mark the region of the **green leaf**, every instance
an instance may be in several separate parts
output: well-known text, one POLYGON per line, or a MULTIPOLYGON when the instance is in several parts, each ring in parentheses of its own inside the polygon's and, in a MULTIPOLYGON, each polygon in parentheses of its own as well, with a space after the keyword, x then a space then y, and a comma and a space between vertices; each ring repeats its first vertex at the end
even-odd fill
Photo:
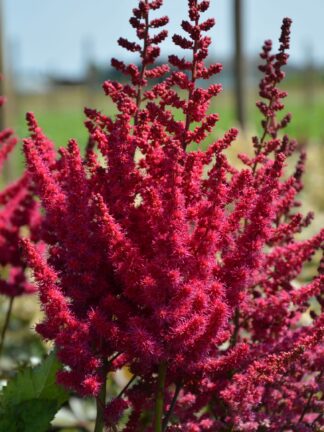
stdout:
POLYGON ((68 393, 56 383, 56 374, 61 366, 53 351, 43 363, 34 368, 27 368, 18 373, 8 384, 4 389, 0 402, 0 432, 44 432, 48 430, 51 421, 60 407, 68 398, 68 393))
POLYGON ((46 432, 50 427, 50 422, 54 417, 57 411, 57 404, 55 401, 36 399, 38 400, 30 400, 22 402, 18 405, 7 407, 4 412, 1 412, 0 425, 0 432, 46 432))

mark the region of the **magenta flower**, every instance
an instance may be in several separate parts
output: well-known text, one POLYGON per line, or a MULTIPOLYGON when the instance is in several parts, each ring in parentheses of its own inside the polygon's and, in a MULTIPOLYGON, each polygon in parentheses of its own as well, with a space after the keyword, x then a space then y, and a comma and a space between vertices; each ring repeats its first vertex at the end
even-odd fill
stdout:
POLYGON ((282 421, 289 428, 314 422, 322 406, 319 395, 323 326, 322 314, 308 328, 298 325, 301 314, 308 308, 309 299, 314 296, 323 304, 323 276, 321 272, 308 285, 296 291, 293 283, 305 263, 323 244, 323 231, 308 241, 296 240, 295 235, 311 222, 311 214, 304 217, 295 211, 305 162, 302 154, 294 175, 284 177, 286 162, 297 145, 286 136, 280 137, 277 133, 291 120, 289 115, 277 121, 277 114, 283 107, 281 99, 287 95, 276 87, 284 77, 282 70, 288 59, 290 20, 284 19, 278 55, 271 55, 271 42, 266 42, 261 56, 266 63, 260 69, 265 74, 260 86, 260 96, 266 101, 257 103, 264 117, 262 137, 253 139, 255 156, 239 155, 246 167, 240 170, 231 165, 224 152, 235 141, 238 131, 233 128, 205 150, 189 151, 192 144, 201 144, 210 134, 218 119, 218 114, 208 114, 211 101, 221 90, 221 85, 211 84, 200 88, 196 80, 207 80, 221 71, 221 64, 205 65, 211 39, 204 34, 215 25, 212 19, 202 20, 202 14, 209 9, 209 1, 189 0, 189 20, 181 23, 186 36, 174 35, 173 42, 190 54, 189 58, 169 57, 170 65, 154 65, 160 53, 159 45, 167 36, 167 17, 151 19, 151 11, 161 8, 162 1, 141 0, 130 21, 137 34, 138 43, 119 38, 119 45, 141 57, 140 67, 113 59, 112 66, 130 78, 130 83, 104 82, 103 89, 120 111, 114 120, 93 109, 85 109, 90 137, 85 158, 81 155, 77 143, 71 139, 67 148, 60 148, 58 160, 53 157, 54 149, 33 122, 31 139, 25 140, 25 153, 29 172, 45 211, 41 234, 47 245, 47 254, 43 255, 28 241, 24 242, 28 263, 33 268, 46 318, 37 328, 44 337, 54 341, 65 368, 59 375, 59 381, 82 395, 95 395, 98 402, 98 428, 105 418, 108 427, 115 427, 126 408, 131 411, 125 431, 154 430, 212 431, 276 429, 282 421), (126 364, 137 379, 104 409, 106 373, 126 364), (274 408, 273 399, 278 394, 281 408, 274 408), (301 390, 301 403, 296 399, 301 390))
MULTIPOLYGON (((13 298, 20 295, 32 293, 36 291, 36 287, 28 282, 25 272, 26 264, 21 255, 20 243, 24 229, 28 228, 33 240, 37 242, 37 233, 40 219, 39 210, 39 206, 33 197, 34 192, 31 184, 29 175, 25 172, 19 179, 8 185, 0 192, 0 265, 7 270, 2 272, 0 280, 0 294, 13 298)), ((0 132, 0 169, 2 170, 5 162, 16 145, 18 141, 12 129, 7 128, 0 132)), ((4 98, 1 98, 0 105, 4 104, 4 98)))
MULTIPOLYGON (((34 198, 34 191, 30 176, 27 172, 24 172, 19 179, 7 185, 0 192, 0 263, 1 267, 0 284, 0 295, 8 297, 8 306, 1 331, 0 342, 0 355, 2 352, 6 334, 10 321, 14 299, 19 296, 36 292, 36 286, 30 283, 26 273, 26 263, 21 254, 21 242, 22 236, 26 236, 27 231, 34 243, 38 243, 39 237, 38 231, 40 224, 40 207, 38 203, 34 198)), ((13 130, 9 128, 0 131, 0 172, 2 172, 5 163, 18 142, 13 130)), ((0 108, 5 102, 5 98, 0 96, 0 108)))

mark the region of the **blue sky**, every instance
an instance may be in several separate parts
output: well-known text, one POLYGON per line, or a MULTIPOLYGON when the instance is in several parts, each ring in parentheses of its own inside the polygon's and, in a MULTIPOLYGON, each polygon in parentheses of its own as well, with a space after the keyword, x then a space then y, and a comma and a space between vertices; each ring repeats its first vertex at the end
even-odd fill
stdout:
MULTIPOLYGON (((138 0, 4 0, 6 45, 11 48, 10 56, 17 72, 51 72, 63 74, 77 75, 81 73, 85 60, 88 55, 101 64, 108 64, 110 57, 114 55, 120 57, 124 55, 115 42, 120 35, 132 37, 133 31, 128 24, 131 8, 136 5, 138 0)), ((310 57, 324 66, 324 0, 245 0, 245 32, 246 52, 252 56, 258 52, 264 39, 271 38, 277 41, 282 18, 287 15, 294 20, 291 51, 292 62, 299 63, 310 57)), ((232 17, 232 0, 212 0, 212 6, 208 14, 216 18, 217 26, 213 31, 213 55, 223 57, 230 57, 232 50, 232 35, 231 31, 232 17)), ((159 13, 170 15, 171 21, 169 29, 171 34, 175 32, 182 18, 186 13, 187 0, 165 0, 165 4, 159 13)), ((171 41, 164 43, 163 49, 166 54, 173 50, 171 41)))

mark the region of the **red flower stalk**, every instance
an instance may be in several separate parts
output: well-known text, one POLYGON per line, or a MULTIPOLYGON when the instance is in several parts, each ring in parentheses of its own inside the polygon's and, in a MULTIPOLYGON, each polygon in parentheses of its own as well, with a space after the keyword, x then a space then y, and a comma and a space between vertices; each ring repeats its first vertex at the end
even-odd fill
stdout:
POLYGON ((127 109, 130 114, 134 114, 140 108, 142 101, 142 95, 143 87, 146 87, 150 79, 162 78, 169 70, 168 65, 157 66, 149 69, 148 66, 153 65, 161 53, 158 46, 167 38, 168 33, 165 29, 161 30, 156 34, 152 34, 152 30, 164 27, 169 21, 168 17, 164 16, 159 18, 150 19, 150 11, 159 9, 162 5, 161 1, 156 2, 147 0, 140 0, 138 7, 133 9, 133 15, 129 22, 136 31, 139 42, 131 42, 123 37, 118 40, 118 44, 125 49, 132 52, 138 52, 141 59, 141 63, 140 68, 133 64, 127 66, 122 62, 112 58, 112 66, 125 75, 130 75, 132 86, 127 85, 121 86, 117 83, 107 81, 104 85, 104 89, 107 95, 110 95, 116 102, 122 113, 125 114, 125 104, 127 104, 127 109), (115 93, 116 84, 119 92, 124 92, 123 98, 115 93))
MULTIPOLYGON (((36 290, 36 286, 30 283, 26 274, 26 263, 21 254, 21 247, 20 243, 22 235, 26 235, 26 229, 28 230, 31 237, 34 242, 38 242, 38 230, 40 222, 39 204, 34 200, 34 192, 29 175, 26 171, 18 180, 6 186, 0 193, 0 264, 2 268, 0 280, 0 294, 9 298, 9 305, 6 314, 1 332, 0 341, 0 355, 3 349, 5 337, 10 320, 14 299, 19 296, 34 293, 36 290)), ((12 129, 7 128, 0 132, 0 173, 6 161, 15 147, 18 141, 12 129)), ((4 104, 6 98, 0 97, 0 107, 4 104)))
MULTIPOLYGON (((39 208, 36 202, 33 198, 33 190, 30 183, 28 174, 24 173, 19 179, 5 187, 0 193, 0 263, 2 267, 6 269, 2 274, 0 280, 0 294, 5 295, 12 298, 18 296, 35 292, 36 288, 27 281, 25 273, 26 264, 22 259, 20 249, 20 241, 24 227, 28 227, 34 240, 37 240, 37 229, 39 225, 39 208)), ((12 129, 7 128, 0 132, 0 168, 2 169, 5 162, 16 145, 18 141, 12 129)), ((1 105, 5 98, 1 98, 1 105)))
POLYGON ((25 141, 25 152, 29 171, 45 211, 41 234, 48 247, 46 258, 25 241, 26 256, 40 287, 40 298, 47 318, 37 329, 45 338, 54 340, 65 369, 59 375, 59 381, 83 395, 100 396, 107 372, 126 364, 139 379, 108 404, 104 414, 107 426, 114 427, 128 406, 131 412, 125 431, 150 430, 153 422, 156 431, 169 430, 189 431, 256 430, 264 425, 275 431, 281 421, 289 428, 311 424, 322 407, 319 397, 323 325, 322 315, 308 327, 300 327, 299 321, 313 295, 323 307, 323 272, 308 285, 296 291, 294 283, 303 266, 323 244, 323 231, 309 240, 296 240, 296 234, 311 222, 312 215, 304 217, 295 211, 297 194, 302 188, 303 154, 292 177, 283 177, 287 160, 296 145, 286 136, 280 139, 276 133, 283 124, 275 119, 283 93, 275 88, 283 77, 282 67, 287 61, 290 20, 284 19, 279 54, 272 57, 267 43, 263 55, 267 63, 260 95, 269 101, 267 110, 259 104, 265 117, 262 136, 254 139, 255 157, 240 156, 246 167, 240 171, 230 164, 223 151, 236 139, 238 131, 232 128, 205 151, 185 152, 190 143, 203 141, 216 123, 217 116, 207 114, 210 99, 221 90, 217 84, 201 90, 196 79, 207 78, 221 70, 219 65, 204 67, 210 39, 203 34, 215 24, 211 18, 201 22, 201 14, 209 9, 209 1, 189 0, 189 20, 181 23, 188 37, 174 36, 174 43, 193 54, 189 61, 172 55, 169 62, 178 68, 161 82, 147 88, 147 79, 161 77, 167 70, 166 66, 148 69, 158 55, 157 45, 165 35, 151 36, 150 29, 166 25, 167 18, 150 19, 149 12, 162 6, 162 1, 140 1, 130 22, 136 30, 140 43, 118 40, 124 48, 141 54, 141 68, 114 60, 114 65, 131 79, 131 83, 105 82, 104 89, 120 111, 114 120, 95 110, 86 110, 91 145, 84 160, 75 141, 59 151, 60 157, 54 161, 54 149, 34 122, 32 137, 25 141), (242 385, 248 395, 241 413, 238 409, 242 385), (273 396, 280 393, 280 409, 273 409, 273 396), (183 111, 183 121, 177 120, 173 110, 183 111), (187 96, 184 100, 174 87, 186 90, 187 96), (302 404, 296 399, 301 389, 302 404), (150 414, 155 403, 155 415, 150 414))
POLYGON ((173 55, 169 56, 169 62, 179 71, 174 71, 164 83, 157 85, 146 93, 146 98, 151 101, 159 97, 159 102, 151 102, 147 106, 151 119, 156 119, 165 126, 168 132, 174 135, 174 139, 179 140, 185 150, 191 142, 201 143, 212 130, 218 119, 218 114, 207 114, 211 99, 221 91, 221 85, 211 85, 206 89, 196 88, 196 80, 201 79, 208 79, 221 71, 222 65, 217 63, 206 67, 204 62, 208 55, 208 48, 211 42, 210 37, 203 35, 215 25, 214 19, 209 19, 201 22, 201 14, 209 8, 209 2, 188 1, 190 21, 183 20, 182 27, 189 37, 173 35, 173 43, 185 50, 190 50, 192 54, 189 60, 173 55), (181 111, 185 118, 184 122, 176 120, 171 110, 167 110, 168 106, 173 109, 177 109, 181 111), (175 85, 188 93, 187 100, 182 100, 177 93, 172 89, 175 85), (195 127, 191 130, 193 123, 195 127))

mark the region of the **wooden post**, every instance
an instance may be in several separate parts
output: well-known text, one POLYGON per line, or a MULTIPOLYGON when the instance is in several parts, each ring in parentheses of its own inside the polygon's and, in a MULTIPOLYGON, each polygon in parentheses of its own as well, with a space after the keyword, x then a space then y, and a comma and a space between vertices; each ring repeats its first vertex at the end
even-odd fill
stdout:
POLYGON ((82 49, 83 54, 84 58, 83 60, 86 74, 85 79, 85 101, 84 105, 88 107, 92 107, 96 105, 96 90, 98 82, 97 70, 95 65, 94 56, 94 45, 93 40, 88 36, 83 40, 82 49))
POLYGON ((245 129, 246 125, 246 108, 245 104, 246 100, 245 87, 245 67, 244 63, 243 40, 243 0, 234 0, 233 6, 234 10, 233 12, 234 22, 234 41, 235 45, 234 58, 234 87, 235 95, 234 95, 236 115, 238 121, 242 129, 245 129))
MULTIPOLYGON (((4 29, 3 8, 3 0, 0 0, 0 73, 1 77, 0 82, 0 96, 5 96, 4 85, 4 29)), ((3 105, 0 110, 0 131, 4 130, 5 124, 5 113, 3 105)))
MULTIPOLYGON (((6 75, 7 71, 5 65, 5 45, 4 22, 4 1, 0 0, 0 74, 2 78, 0 81, 0 95, 7 97, 8 95, 8 90, 11 85, 7 83, 10 81, 10 77, 6 75)), ((8 102, 0 108, 0 132, 7 127, 10 122, 9 115, 8 102)), ((13 176, 13 161, 9 157, 3 167, 1 175, 3 180, 7 183, 8 181, 12 180, 13 176)))
POLYGON ((304 68, 302 73, 303 77, 303 84, 301 87, 304 91, 304 95, 305 105, 306 109, 312 109, 314 102, 316 98, 316 88, 317 82, 316 65, 315 67, 312 45, 307 44, 305 47, 305 52, 304 57, 306 60, 304 68))

